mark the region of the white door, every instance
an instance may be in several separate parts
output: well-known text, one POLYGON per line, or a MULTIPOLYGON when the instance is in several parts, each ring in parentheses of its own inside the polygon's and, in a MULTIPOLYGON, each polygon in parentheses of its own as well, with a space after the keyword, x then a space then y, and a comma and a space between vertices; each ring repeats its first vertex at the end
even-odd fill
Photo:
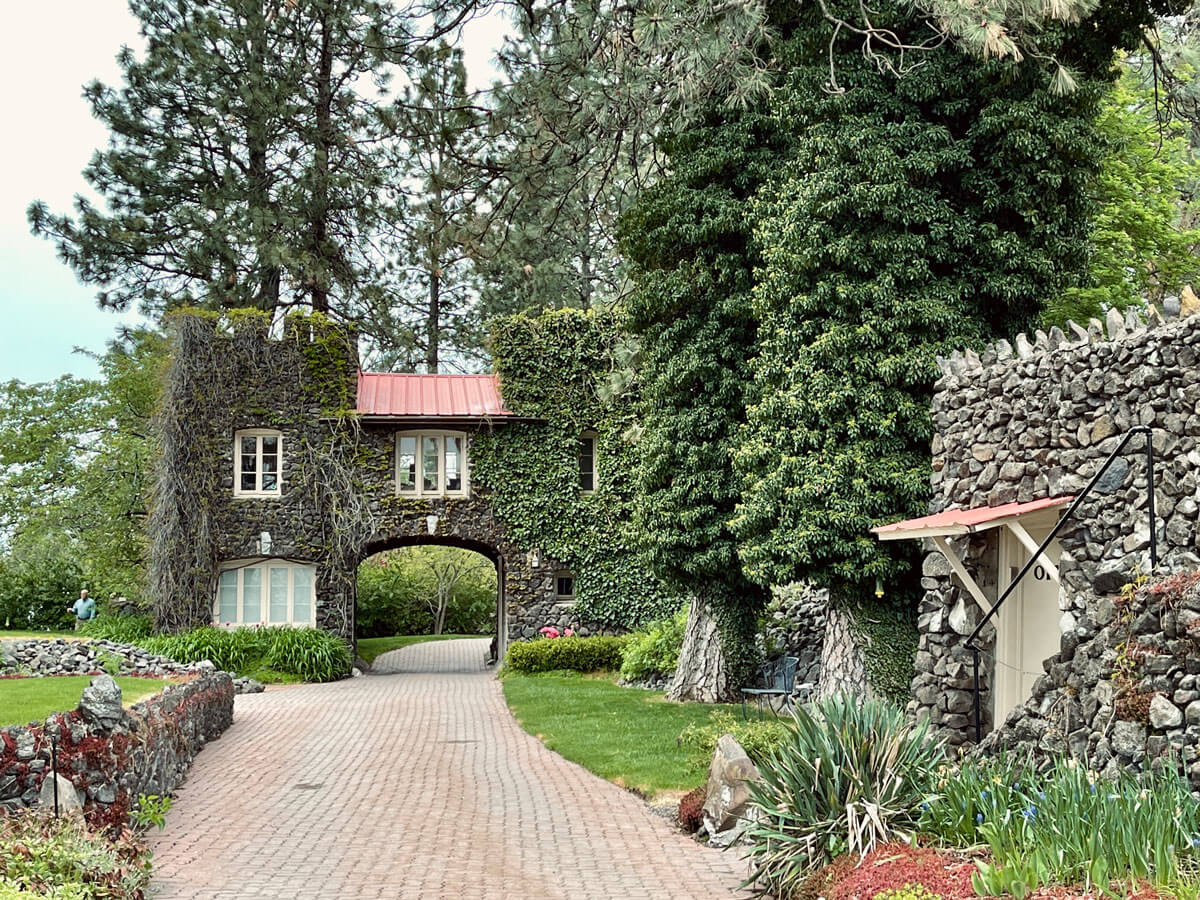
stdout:
MULTIPOLYGON (((1059 584, 1040 563, 1026 574, 998 612, 993 723, 999 727, 1012 709, 1030 697, 1035 680, 1044 673, 1043 661, 1059 651, 1061 644, 1059 598, 1059 584)), ((1000 564, 1000 588, 1004 591, 1030 558, 1031 552, 1006 528, 1001 539, 1000 564)), ((1044 553, 1057 568, 1062 548, 1054 540, 1044 553)), ((1049 532, 1049 527, 1037 530, 1027 529, 1038 546, 1049 532)))

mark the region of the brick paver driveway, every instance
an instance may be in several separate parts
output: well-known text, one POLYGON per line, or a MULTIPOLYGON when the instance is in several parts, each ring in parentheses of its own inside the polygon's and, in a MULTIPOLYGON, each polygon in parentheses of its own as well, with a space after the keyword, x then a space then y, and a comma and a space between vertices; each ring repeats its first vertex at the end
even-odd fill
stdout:
POLYGON ((481 665, 488 640, 456 640, 417 645, 379 657, 375 667, 393 672, 324 685, 295 686, 237 698, 234 726, 201 753, 167 817, 166 830, 151 836, 159 900, 210 898, 321 898, 325 900, 368 898, 595 898, 730 898, 746 867, 735 855, 701 847, 673 830, 632 795, 552 753, 514 724, 490 671, 481 665))

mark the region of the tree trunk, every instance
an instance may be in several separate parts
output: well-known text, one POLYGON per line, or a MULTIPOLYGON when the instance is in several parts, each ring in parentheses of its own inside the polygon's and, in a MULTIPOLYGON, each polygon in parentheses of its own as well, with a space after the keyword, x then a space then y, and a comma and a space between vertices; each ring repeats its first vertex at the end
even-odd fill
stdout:
POLYGON ((730 699, 732 692, 716 620, 707 606, 698 597, 692 597, 684 639, 675 675, 666 699, 674 701, 720 702, 730 699))
MULTIPOLYGON (((434 259, 430 268, 429 292, 428 296, 427 341, 426 365, 428 374, 437 374, 439 365, 440 321, 440 272, 438 268, 438 261, 434 259)), ((431 257, 433 252, 431 247, 431 257)))
POLYGON ((332 265, 328 243, 329 195, 329 152, 333 139, 332 116, 332 68, 333 52, 330 34, 331 11, 326 8, 321 14, 321 39, 317 72, 316 143, 314 155, 314 169, 311 235, 312 244, 309 276, 311 304, 313 311, 329 312, 328 290, 332 265))
POLYGON ((831 597, 826 620, 825 634, 822 648, 820 684, 818 698, 825 698, 839 693, 862 697, 874 696, 866 672, 862 647, 858 642, 853 631, 849 614, 845 611, 844 606, 831 597))

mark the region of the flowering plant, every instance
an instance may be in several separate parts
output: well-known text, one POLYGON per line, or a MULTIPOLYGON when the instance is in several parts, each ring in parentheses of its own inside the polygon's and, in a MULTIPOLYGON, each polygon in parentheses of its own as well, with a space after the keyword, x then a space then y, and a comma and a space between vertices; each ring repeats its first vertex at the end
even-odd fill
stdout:
POLYGON ((561 633, 555 626, 546 626, 538 630, 540 635, 550 639, 561 637, 569 637, 574 636, 574 631, 570 628, 565 628, 561 633))

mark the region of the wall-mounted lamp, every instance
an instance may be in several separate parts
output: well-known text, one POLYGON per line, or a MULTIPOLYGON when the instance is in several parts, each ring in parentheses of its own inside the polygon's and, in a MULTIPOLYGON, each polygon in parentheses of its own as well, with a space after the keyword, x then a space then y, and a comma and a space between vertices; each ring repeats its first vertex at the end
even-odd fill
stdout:
POLYGON ((429 515, 426 517, 427 533, 432 536, 436 534, 439 518, 437 515, 429 515))
POLYGON ((532 569, 537 569, 540 565, 540 561, 538 553, 536 550, 531 550, 528 556, 529 564, 532 569))
POLYGON ((262 555, 270 555, 272 544, 272 538, 269 531, 262 531, 260 534, 259 541, 260 551, 262 555))

